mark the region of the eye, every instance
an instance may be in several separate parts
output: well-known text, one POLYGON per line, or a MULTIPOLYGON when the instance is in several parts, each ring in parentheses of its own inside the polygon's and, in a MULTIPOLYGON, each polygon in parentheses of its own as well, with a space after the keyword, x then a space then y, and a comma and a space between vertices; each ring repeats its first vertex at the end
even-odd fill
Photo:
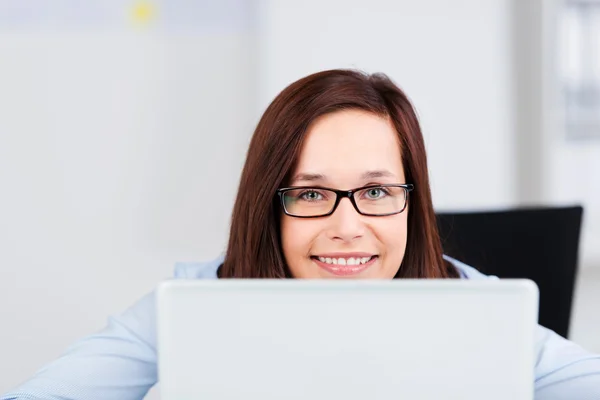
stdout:
POLYGON ((300 193, 299 198, 299 199, 307 201, 316 201, 323 200, 323 195, 317 191, 313 190, 305 190, 304 192, 300 193))
POLYGON ((365 196, 370 200, 375 200, 380 199, 386 197, 389 193, 382 187, 374 187, 365 190, 365 196))

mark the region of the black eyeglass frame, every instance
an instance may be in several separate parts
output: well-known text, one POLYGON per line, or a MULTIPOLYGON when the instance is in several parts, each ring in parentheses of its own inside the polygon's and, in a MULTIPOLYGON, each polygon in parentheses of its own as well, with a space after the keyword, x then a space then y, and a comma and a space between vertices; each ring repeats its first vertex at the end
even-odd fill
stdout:
POLYGON ((409 193, 414 190, 414 184, 380 184, 378 185, 370 185, 348 190, 340 190, 319 186, 296 186, 277 189, 276 192, 280 199, 280 203, 283 210, 286 215, 297 218, 320 218, 329 216, 334 213, 342 199, 347 197, 350 201, 356 211, 361 215, 379 217, 394 215, 402 213, 407 208, 409 193), (286 210, 284 196, 287 191, 296 190, 299 189, 306 189, 327 190, 336 193, 336 199, 331 211, 327 213, 313 216, 303 216, 292 214, 286 210), (356 192, 376 188, 384 188, 386 187, 396 187, 403 188, 405 196, 404 205, 402 209, 396 212, 381 214, 373 214, 361 212, 358 207, 355 200, 354 195, 356 192))

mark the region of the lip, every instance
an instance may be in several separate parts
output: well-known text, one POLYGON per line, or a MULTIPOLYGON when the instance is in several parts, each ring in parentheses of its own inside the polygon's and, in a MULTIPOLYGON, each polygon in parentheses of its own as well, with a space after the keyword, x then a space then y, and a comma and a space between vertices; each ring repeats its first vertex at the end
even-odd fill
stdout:
MULTIPOLYGON (((323 263, 317 258, 312 257, 311 260, 317 264, 320 267, 330 273, 337 276, 350 276, 359 274, 369 268, 377 261, 378 257, 364 253, 343 253, 343 255, 332 256, 332 254, 342 254, 340 253, 329 253, 327 257, 335 258, 358 257, 367 257, 372 256, 372 259, 368 262, 364 264, 354 265, 338 265, 323 263), (358 254, 356 255, 350 255, 352 254, 358 254)), ((320 257, 324 257, 324 255, 320 255, 320 257)))

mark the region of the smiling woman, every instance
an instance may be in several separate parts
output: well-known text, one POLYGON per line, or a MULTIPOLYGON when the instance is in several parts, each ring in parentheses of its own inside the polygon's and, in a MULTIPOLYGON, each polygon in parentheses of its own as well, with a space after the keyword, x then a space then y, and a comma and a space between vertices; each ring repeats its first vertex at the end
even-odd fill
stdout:
MULTIPOLYGON (((210 262, 178 265, 175 272, 177 278, 200 279, 232 278, 440 278, 487 279, 481 273, 457 261, 443 256, 431 199, 424 142, 414 110, 404 93, 383 74, 368 75, 357 71, 333 70, 311 75, 290 85, 269 106, 256 128, 246 159, 232 216, 230 238, 225 254, 210 262)), ((140 400, 157 381, 156 321, 155 296, 151 293, 123 313, 112 318, 105 329, 78 342, 64 355, 42 369, 32 378, 0 400, 31 399, 101 399, 140 400)), ((536 332, 535 399, 600 399, 600 358, 539 325, 536 332)), ((213 360, 222 364, 236 360, 213 360)))
POLYGON ((290 85, 271 103, 258 124, 249 148, 233 213, 229 243, 223 265, 219 270, 220 278, 331 278, 340 276, 358 278, 435 278, 458 277, 455 267, 443 259, 431 198, 424 141, 415 112, 406 95, 384 74, 369 75, 350 70, 331 70, 311 75, 290 85))

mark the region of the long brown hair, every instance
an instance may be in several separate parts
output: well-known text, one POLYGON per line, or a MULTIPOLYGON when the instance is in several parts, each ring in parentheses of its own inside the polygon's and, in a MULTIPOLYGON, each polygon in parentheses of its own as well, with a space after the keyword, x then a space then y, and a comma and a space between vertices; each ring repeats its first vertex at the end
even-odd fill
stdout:
POLYGON ((436 278, 457 277, 457 272, 442 256, 442 250, 430 193, 426 154, 423 137, 414 109, 406 95, 384 74, 368 74, 353 70, 329 70, 310 75, 291 84, 276 97, 260 119, 250 143, 232 215, 229 240, 224 262, 219 271, 219 278, 280 278, 291 277, 282 253, 280 238, 280 225, 281 211, 276 196, 276 190, 286 183, 298 159, 309 124, 321 115, 341 110, 358 109, 389 118, 398 132, 407 182, 415 184, 415 189, 410 194, 410 206, 408 210, 408 237, 405 255, 396 278, 436 278))

